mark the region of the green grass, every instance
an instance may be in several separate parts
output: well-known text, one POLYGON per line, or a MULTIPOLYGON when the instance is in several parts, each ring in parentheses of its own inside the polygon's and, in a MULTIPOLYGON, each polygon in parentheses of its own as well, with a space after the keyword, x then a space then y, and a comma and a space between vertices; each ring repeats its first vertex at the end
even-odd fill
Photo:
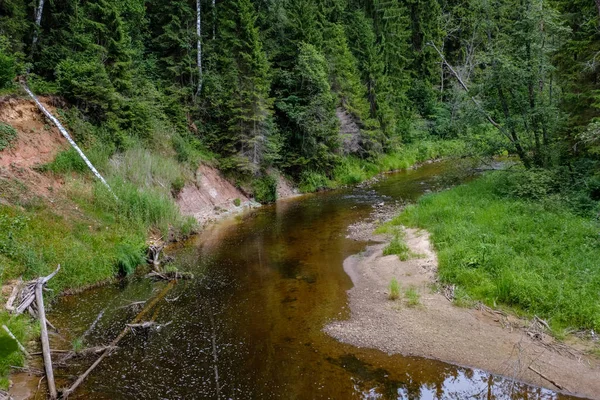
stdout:
POLYGON ((407 261, 415 256, 413 252, 409 248, 404 239, 404 236, 402 232, 396 232, 393 237, 389 244, 385 247, 383 251, 383 255, 397 255, 401 261, 407 261))
POLYGON ((420 305, 421 303, 420 298, 420 294, 417 289, 413 286, 409 286, 411 287, 407 288, 404 294, 407 306, 411 307, 415 307, 420 305))
MULTIPOLYGON (((19 350, 16 342, 0 327, 0 389, 8 389, 8 376, 11 366, 23 366, 25 359, 24 354, 19 350)), ((29 317, 23 315, 16 317, 10 315, 6 312, 0 310, 0 326, 6 325, 20 343, 24 345, 39 333, 39 329, 37 325, 31 323, 29 317)))
POLYGON ((565 209, 544 206, 544 202, 518 199, 499 194, 498 188, 502 181, 501 173, 491 173, 473 182, 443 192, 425 196, 415 205, 409 207, 391 224, 414 226, 429 230, 439 258, 439 275, 442 282, 458 285, 463 299, 480 300, 491 306, 506 305, 525 315, 537 315, 548 320, 557 332, 567 327, 600 329, 600 225, 596 222, 576 215, 565 209))
POLYGON ((398 299, 400 296, 401 289, 399 284, 396 278, 393 278, 390 283, 388 288, 389 290, 388 298, 393 301, 398 299))
POLYGON ((363 159, 352 156, 343 157, 333 171, 333 175, 317 171, 303 171, 299 180, 299 190, 304 193, 313 192, 325 188, 336 188, 342 185, 354 185, 369 179, 381 173, 409 168, 420 162, 443 157, 463 156, 467 153, 466 144, 460 140, 450 140, 446 141, 422 141, 400 147, 386 154, 382 154, 374 159, 363 159))

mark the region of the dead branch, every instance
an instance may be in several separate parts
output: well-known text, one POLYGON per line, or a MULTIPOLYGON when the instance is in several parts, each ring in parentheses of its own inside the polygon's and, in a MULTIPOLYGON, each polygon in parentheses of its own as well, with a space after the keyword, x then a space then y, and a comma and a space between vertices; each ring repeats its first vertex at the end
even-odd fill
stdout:
POLYGON ((101 311, 93 322, 90 326, 84 333, 81 337, 82 340, 93 331, 97 324, 104 314, 106 310, 106 308, 101 311))
POLYGON ((160 267, 160 260, 159 260, 161 253, 163 250, 165 246, 163 245, 151 245, 148 249, 148 263, 152 264, 154 269, 154 270, 158 271, 160 267))
MULTIPOLYGON (((469 96, 470 99, 484 117, 497 129, 512 143, 514 143, 514 139, 510 136, 502 126, 494 120, 491 116, 483 107, 475 97, 469 96)), ((446 65, 450 71, 455 77, 465 92, 469 93, 469 89, 458 73, 456 71, 448 62, 443 54, 434 43, 430 42, 428 45, 434 48, 440 57, 442 61, 442 63, 446 65)))
POLYGON ((13 305, 16 299, 19 292, 19 287, 22 282, 20 278, 19 281, 15 285, 12 290, 11 294, 8 299, 5 308, 10 312, 12 312, 16 309, 13 305))
MULTIPOLYGON (((111 351, 105 350, 91 366, 82 374, 78 378, 71 386, 62 393, 62 398, 67 399, 69 395, 73 393, 89 375, 102 361, 107 356, 111 353, 111 351)), ((154 307, 174 286, 174 282, 170 282, 151 302, 147 304, 145 308, 132 320, 131 324, 139 323, 154 307)), ((130 332, 130 328, 127 325, 121 332, 110 344, 106 349, 116 347, 121 340, 130 332)))
POLYGON ((168 281, 173 280, 190 280, 194 278, 194 276, 192 273, 175 271, 163 272, 153 271, 146 275, 146 278, 150 278, 156 280, 164 280, 168 281))
POLYGON ((158 331, 159 330, 173 323, 170 321, 167 323, 163 324, 159 324, 153 321, 147 321, 145 322, 133 324, 127 324, 127 325, 132 331, 139 330, 149 329, 152 328, 158 331))
POLYGON ((556 387, 561 390, 565 390, 566 389, 555 381, 546 376, 531 366, 529 366, 530 371, 531 370, 547 381, 554 385, 556 387))

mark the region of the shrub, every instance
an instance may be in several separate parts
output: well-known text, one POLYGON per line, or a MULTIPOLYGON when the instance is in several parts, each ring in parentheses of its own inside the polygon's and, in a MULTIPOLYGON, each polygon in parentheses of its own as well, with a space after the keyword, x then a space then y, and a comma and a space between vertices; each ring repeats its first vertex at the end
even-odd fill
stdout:
POLYGON ((323 174, 317 171, 311 170, 304 170, 300 176, 300 180, 299 187, 300 191, 306 193, 310 192, 314 192, 318 190, 332 186, 330 180, 323 174))
POLYGON ((10 125, 0 121, 0 151, 4 150, 4 149, 10 145, 11 141, 15 139, 17 135, 17 131, 10 125))
POLYGON ((264 204, 269 203, 274 203, 277 199, 277 180, 273 177, 269 175, 265 175, 265 176, 259 179, 255 179, 252 184, 253 188, 254 196, 257 201, 264 204))
POLYGON ((241 205, 241 200, 238 198, 237 198, 233 200, 233 204, 237 207, 240 207, 241 205))
POLYGON ((388 288, 389 290, 388 298, 391 300, 397 300, 400 296, 400 285, 397 280, 396 278, 393 278, 390 283, 388 288))

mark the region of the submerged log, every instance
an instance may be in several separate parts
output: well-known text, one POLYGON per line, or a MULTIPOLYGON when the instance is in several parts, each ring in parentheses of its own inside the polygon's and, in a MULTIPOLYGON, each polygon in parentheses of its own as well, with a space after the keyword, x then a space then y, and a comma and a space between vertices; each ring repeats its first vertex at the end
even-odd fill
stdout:
POLYGON ((146 275, 147 278, 151 278, 157 280, 168 280, 166 281, 175 280, 190 280, 194 278, 194 274, 186 272, 173 271, 165 272, 154 271, 146 275))
MULTIPOLYGON (((95 362, 82 374, 78 378, 69 388, 62 392, 62 398, 67 399, 83 382, 89 375, 111 352, 110 350, 104 350, 95 362)), ((140 313, 132 320, 130 324, 138 324, 154 307, 160 300, 164 298, 169 291, 173 288, 174 283, 170 282, 152 301, 148 303, 140 313)), ((111 349, 117 347, 118 343, 132 330, 127 325, 121 332, 107 347, 107 349, 111 349)))

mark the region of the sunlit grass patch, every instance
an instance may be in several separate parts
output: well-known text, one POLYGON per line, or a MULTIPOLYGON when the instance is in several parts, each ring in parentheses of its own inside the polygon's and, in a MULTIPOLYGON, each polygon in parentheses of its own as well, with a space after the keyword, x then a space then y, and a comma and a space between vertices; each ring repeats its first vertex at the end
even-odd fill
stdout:
POLYGON ((600 240, 598 223, 576 215, 564 209, 545 208, 541 202, 517 199, 497 194, 498 174, 489 174, 471 183, 424 197, 415 205, 408 208, 391 223, 421 227, 431 232, 431 239, 438 252, 440 278, 443 283, 457 284, 462 302, 482 301, 491 306, 505 304, 520 312, 531 315, 535 314, 548 320, 555 331, 567 327, 600 329, 600 240))

